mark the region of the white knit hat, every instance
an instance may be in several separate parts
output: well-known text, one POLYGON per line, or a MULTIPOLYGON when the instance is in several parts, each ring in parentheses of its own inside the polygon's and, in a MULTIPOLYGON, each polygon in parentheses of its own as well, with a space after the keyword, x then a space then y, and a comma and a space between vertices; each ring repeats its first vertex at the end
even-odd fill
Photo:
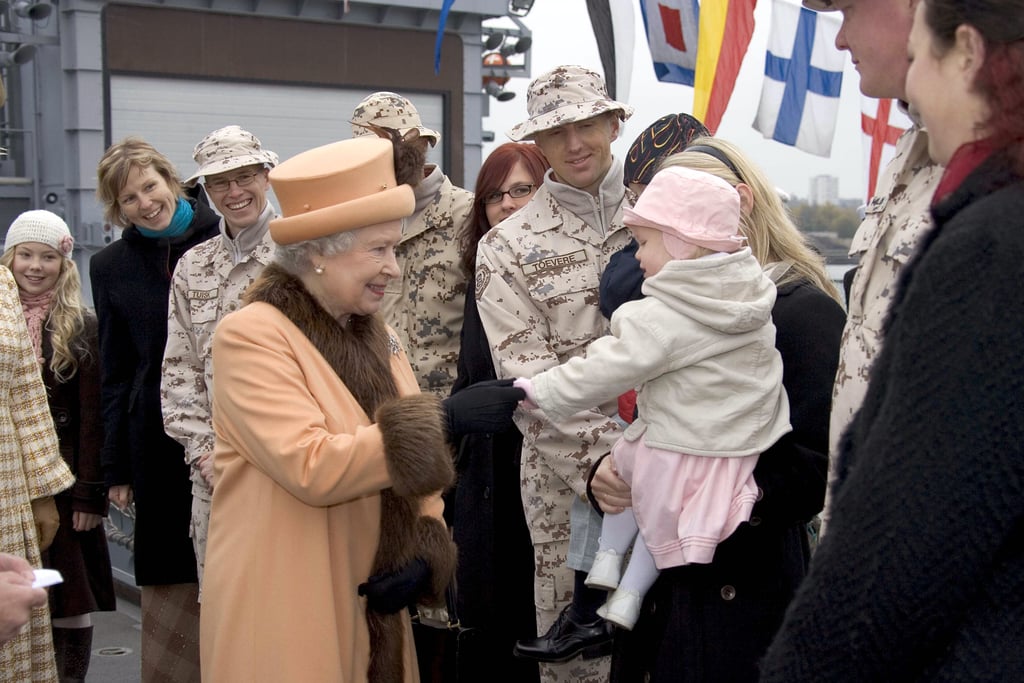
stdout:
POLYGON ((61 217, 52 212, 45 210, 32 210, 21 213, 11 224, 6 235, 4 246, 4 252, 19 244, 33 242, 44 244, 54 249, 67 258, 71 257, 74 241, 67 224, 61 217))

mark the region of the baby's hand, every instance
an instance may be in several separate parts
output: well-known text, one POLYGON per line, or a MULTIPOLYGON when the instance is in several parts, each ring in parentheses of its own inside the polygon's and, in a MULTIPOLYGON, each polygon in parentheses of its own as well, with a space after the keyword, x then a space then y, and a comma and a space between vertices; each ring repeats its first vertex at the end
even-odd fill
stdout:
POLYGON ((535 402, 532 384, 531 380, 527 378, 518 378, 513 382, 513 386, 521 389, 526 393, 526 398, 519 402, 523 407, 529 410, 535 410, 539 409, 539 405, 535 402))

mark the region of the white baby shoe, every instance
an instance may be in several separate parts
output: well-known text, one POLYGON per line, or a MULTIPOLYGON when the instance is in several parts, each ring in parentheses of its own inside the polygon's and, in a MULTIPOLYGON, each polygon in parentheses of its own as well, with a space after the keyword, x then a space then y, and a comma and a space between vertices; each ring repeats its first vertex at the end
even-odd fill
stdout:
POLYGON ((591 570, 585 580, 585 586, 613 590, 617 588, 620 580, 623 560, 623 556, 612 549, 597 551, 591 570))
POLYGON ((632 630, 639 618, 642 602, 638 592, 634 590, 617 589, 602 607, 598 608, 597 614, 604 619, 626 630, 632 630))

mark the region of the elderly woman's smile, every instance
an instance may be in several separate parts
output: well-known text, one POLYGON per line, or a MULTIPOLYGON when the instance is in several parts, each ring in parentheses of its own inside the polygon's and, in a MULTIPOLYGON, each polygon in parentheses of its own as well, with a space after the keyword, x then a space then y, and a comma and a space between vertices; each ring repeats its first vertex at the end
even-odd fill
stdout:
POLYGON ((353 242, 348 249, 333 255, 313 259, 314 271, 303 278, 310 290, 317 299, 332 315, 340 320, 346 319, 351 315, 371 315, 379 310, 388 281, 401 275, 395 257, 395 249, 401 237, 401 220, 361 228, 352 232, 353 242))
POLYGON ((442 492, 454 483, 447 414, 436 396, 421 391, 400 339, 378 314, 389 281, 400 276, 395 250, 402 235, 402 220, 415 211, 415 193, 408 181, 422 178, 422 155, 412 143, 364 137, 330 143, 301 153, 275 166, 267 176, 282 211, 268 226, 276 246, 273 259, 246 293, 247 304, 218 322, 212 357, 216 367, 214 432, 232 435, 217 443, 213 510, 211 514, 201 631, 204 680, 379 681, 409 683, 418 680, 412 626, 405 605, 444 603, 444 587, 453 577, 457 552, 444 521, 442 492), (389 577, 417 573, 403 596, 392 592, 389 577), (281 581, 283 571, 301 564, 302 582, 281 581), (254 606, 269 617, 251 632, 254 606), (290 643, 317 643, 323 647, 281 647, 290 643))

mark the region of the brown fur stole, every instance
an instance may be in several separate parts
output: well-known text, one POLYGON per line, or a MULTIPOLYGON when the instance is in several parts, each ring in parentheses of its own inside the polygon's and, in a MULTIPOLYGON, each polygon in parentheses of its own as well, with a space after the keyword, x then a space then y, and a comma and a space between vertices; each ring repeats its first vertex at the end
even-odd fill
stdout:
MULTIPOLYGON (((302 282, 272 263, 246 293, 246 302, 261 301, 276 307, 300 330, 327 361, 367 414, 374 415, 383 436, 385 457, 393 488, 381 491, 381 530, 373 574, 394 572, 418 556, 426 560, 432 570, 432 583, 422 601, 440 602, 455 569, 455 548, 442 521, 419 515, 421 497, 442 491, 453 483, 454 474, 442 424, 441 408, 437 399, 427 393, 399 397, 390 366, 390 356, 400 348, 378 316, 352 316, 347 326, 342 326, 309 294, 302 282)), ((366 610, 371 649, 368 676, 370 683, 397 683, 403 680, 403 625, 401 613, 389 615, 366 610)))

